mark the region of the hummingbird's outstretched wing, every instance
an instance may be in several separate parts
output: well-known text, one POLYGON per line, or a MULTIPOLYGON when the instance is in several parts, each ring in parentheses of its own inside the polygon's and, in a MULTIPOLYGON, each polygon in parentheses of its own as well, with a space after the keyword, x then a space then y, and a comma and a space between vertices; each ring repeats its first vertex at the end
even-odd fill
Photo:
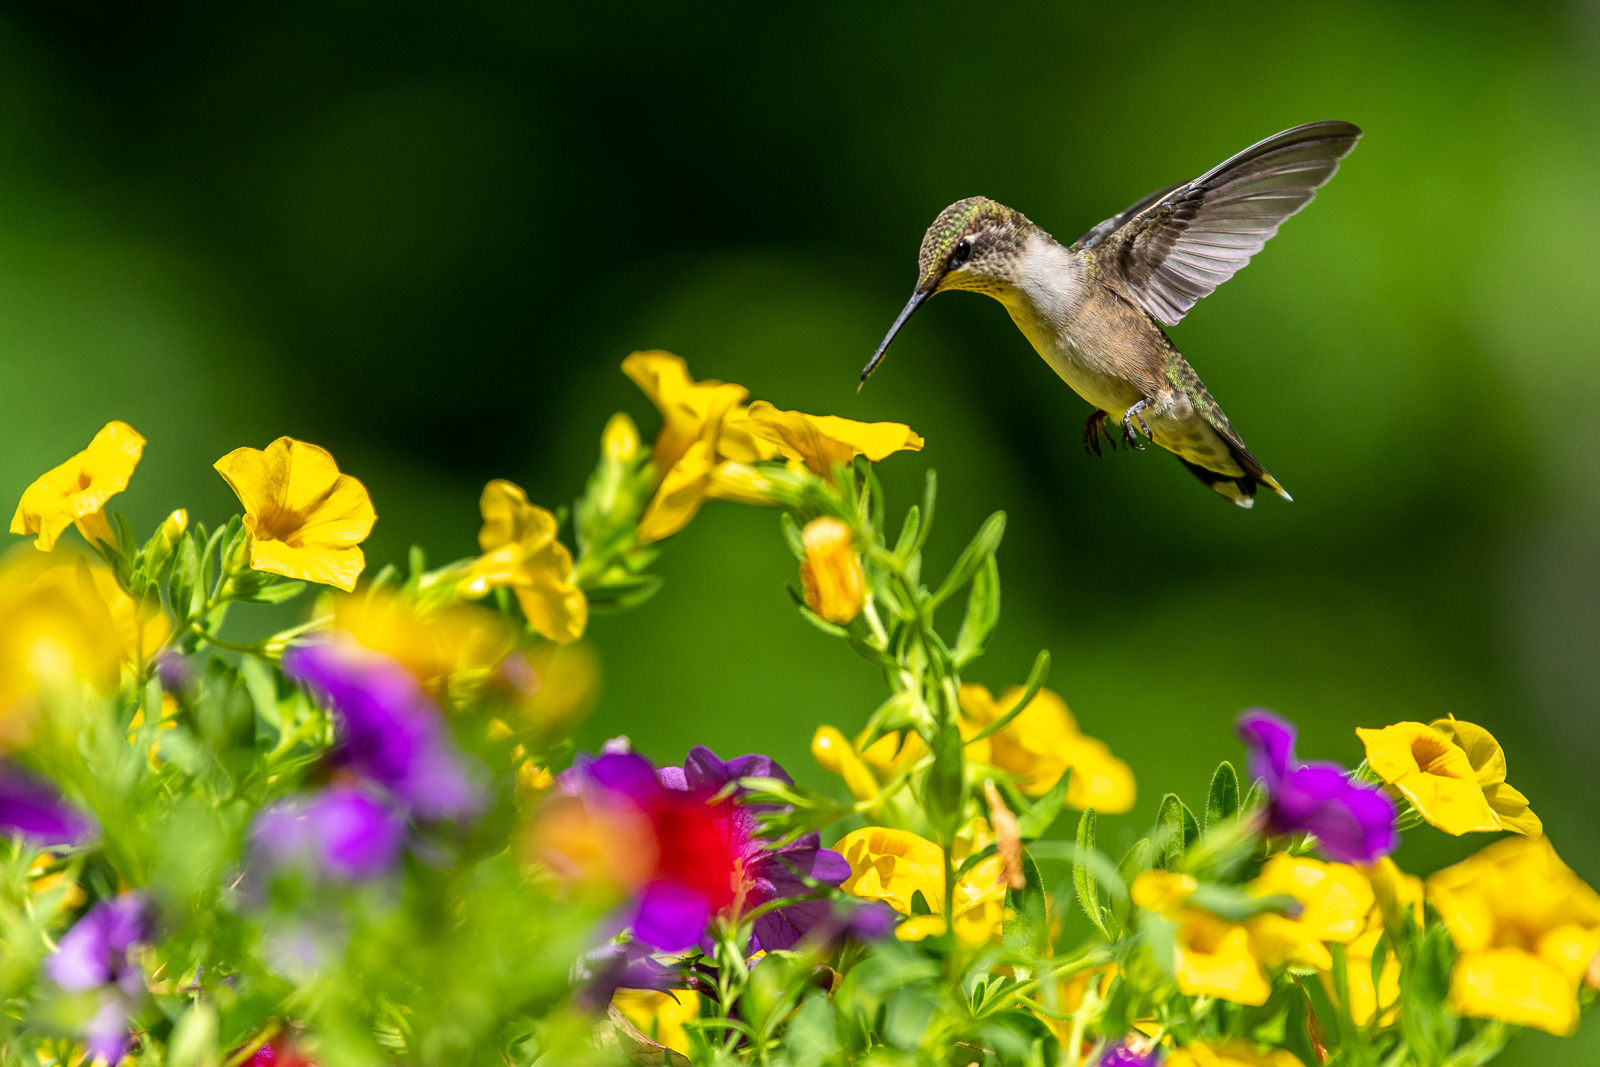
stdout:
POLYGON ((1242 268, 1288 218, 1305 206, 1338 169, 1339 160, 1350 152, 1363 131, 1341 120, 1309 123, 1277 134, 1243 151, 1191 182, 1154 193, 1090 230, 1072 249, 1093 254, 1097 267, 1108 271, 1151 316, 1166 326, 1175 325, 1200 300, 1242 268))

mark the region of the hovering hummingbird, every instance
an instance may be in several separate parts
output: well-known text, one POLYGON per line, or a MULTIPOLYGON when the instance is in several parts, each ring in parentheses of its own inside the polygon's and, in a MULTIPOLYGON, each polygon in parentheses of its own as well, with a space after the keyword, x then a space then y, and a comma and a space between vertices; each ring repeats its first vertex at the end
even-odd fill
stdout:
POLYGON ((1154 192, 1064 247, 1019 212, 983 197, 966 198, 944 209, 922 239, 917 287, 860 376, 863 385, 909 317, 932 295, 952 288, 981 292, 1000 300, 1022 333, 1057 374, 1095 407, 1082 432, 1085 449, 1101 455, 1100 437, 1117 446, 1106 419, 1118 420, 1126 446, 1143 449, 1135 428, 1177 457, 1203 482, 1241 507, 1251 507, 1260 482, 1288 500, 1290 495, 1258 462, 1161 326, 1175 326, 1194 305, 1248 263, 1285 220, 1305 206, 1353 148, 1363 131, 1348 122, 1322 121, 1295 127, 1258 142, 1193 181, 1154 192))

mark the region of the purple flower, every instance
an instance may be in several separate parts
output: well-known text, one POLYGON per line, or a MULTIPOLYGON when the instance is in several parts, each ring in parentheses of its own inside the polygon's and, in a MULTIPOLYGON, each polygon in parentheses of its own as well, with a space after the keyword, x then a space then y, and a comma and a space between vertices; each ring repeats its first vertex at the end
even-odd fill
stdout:
POLYGON ((1153 1067, 1161 1061, 1161 1048, 1153 1043, 1132 1038, 1126 1038, 1109 1046, 1095 1062, 1095 1067, 1153 1067))
POLYGON ((341 729, 335 761, 394 794, 411 813, 425 819, 470 817, 482 809, 485 796, 449 735, 441 712, 410 672, 396 660, 348 641, 324 641, 293 646, 282 656, 283 673, 323 694, 336 713, 341 729))
MULTIPOLYGON (((741 791, 713 803, 711 797, 740 777, 771 777, 790 782, 788 775, 768 756, 746 755, 724 762, 705 746, 696 746, 681 767, 654 768, 646 758, 628 752, 611 752, 596 758, 583 757, 563 778, 562 789, 601 809, 623 807, 645 817, 655 838, 656 863, 638 890, 626 920, 638 940, 666 952, 684 951, 701 940, 709 921, 718 914, 744 914, 771 902, 815 893, 803 878, 834 887, 850 876, 849 866, 838 853, 820 847, 819 834, 811 833, 778 849, 768 849, 756 833, 760 808, 737 803, 741 791)), ((811 927, 830 918, 830 901, 818 899, 797 902, 765 913, 754 921, 751 950, 791 949, 811 927)))
POLYGON ((1264 782, 1268 799, 1267 828, 1272 834, 1309 833, 1317 838, 1323 851, 1336 860, 1348 863, 1371 863, 1394 850, 1399 842, 1394 805, 1386 794, 1374 786, 1350 781, 1341 765, 1329 762, 1299 763, 1294 757, 1295 726, 1264 709, 1250 709, 1240 716, 1236 731, 1250 750, 1249 769, 1251 776, 1264 782))
POLYGON ((92 818, 66 803, 52 784, 9 762, 0 761, 0 834, 19 834, 37 846, 81 845, 98 831, 92 818))
POLYGON ((313 795, 281 800, 260 811, 251 830, 253 855, 270 870, 296 864, 341 880, 363 880, 381 875, 392 868, 398 859, 408 825, 402 812, 360 785, 338 784, 313 795))
POLYGON ((83 1033, 91 1055, 116 1064, 123 1056, 129 1035, 128 1018, 134 1008, 134 998, 143 993, 143 979, 131 957, 133 949, 153 936, 154 918, 152 906, 140 892, 130 892, 96 904, 59 940, 57 950, 45 960, 45 971, 64 991, 73 992, 101 989, 105 991, 101 1005, 83 1033))
POLYGON ((616 990, 620 988, 664 991, 684 986, 684 976, 678 967, 668 966, 651 957, 649 946, 636 941, 609 943, 587 954, 578 961, 575 977, 581 985, 575 996, 575 1002, 583 1011, 600 1011, 610 1002, 616 990))
POLYGON ((892 935, 900 917, 892 907, 881 902, 853 903, 835 899, 830 914, 822 921, 813 926, 806 935, 806 944, 826 949, 845 941, 865 942, 879 940, 892 935))

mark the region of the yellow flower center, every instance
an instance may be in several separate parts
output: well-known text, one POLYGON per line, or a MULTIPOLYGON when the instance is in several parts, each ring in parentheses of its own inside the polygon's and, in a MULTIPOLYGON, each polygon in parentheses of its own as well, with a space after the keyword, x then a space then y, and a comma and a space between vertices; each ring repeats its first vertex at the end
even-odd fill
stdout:
POLYGON ((1423 773, 1440 776, 1465 779, 1455 761, 1449 758, 1457 748, 1441 736, 1420 735, 1412 739, 1411 753, 1418 767, 1423 773))

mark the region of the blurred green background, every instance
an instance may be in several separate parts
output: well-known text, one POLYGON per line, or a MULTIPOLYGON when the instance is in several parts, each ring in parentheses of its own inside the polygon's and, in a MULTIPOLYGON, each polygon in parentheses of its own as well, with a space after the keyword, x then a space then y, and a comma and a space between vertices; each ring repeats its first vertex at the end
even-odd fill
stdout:
MULTIPOLYGON (((656 417, 616 366, 635 347, 676 350, 699 376, 738 381, 782 407, 911 423, 929 446, 882 465, 898 510, 935 466, 943 487, 930 565, 944 567, 989 510, 1007 509, 1003 626, 974 677, 997 688, 1017 682, 1040 646, 1056 657, 1052 684, 1140 775, 1141 806, 1101 831, 1131 840, 1169 787, 1198 802, 1214 761, 1239 753, 1229 727, 1240 708, 1264 703, 1302 723, 1304 754, 1358 761, 1354 727, 1453 714, 1489 725, 1568 862, 1600 882, 1600 717, 1600 197, 1600 10, 1593 2, 1423 5, 818 3, 805 5, 282 2, 266 5, 15 0, 0 5, 0 489, 7 499, 119 417, 151 440, 124 508, 143 526, 179 504, 214 523, 233 502, 209 463, 231 448, 289 434, 323 444, 371 488, 381 519, 368 547, 375 563, 400 559, 412 540, 441 560, 473 550, 479 487, 507 476, 553 507, 579 492, 606 415, 625 408, 652 434, 656 417), (1151 189, 1190 177, 1275 130, 1324 117, 1354 120, 1368 133, 1331 186, 1244 271, 1171 331, 1247 440, 1297 500, 1233 509, 1157 450, 1092 459, 1078 445, 1087 406, 1053 377, 995 303, 965 294, 941 298, 915 318, 872 385, 857 397, 855 375, 910 291, 921 231, 945 203, 980 192, 1017 207, 1066 242, 1151 189)), ((817 785, 806 744, 819 721, 856 729, 883 694, 876 672, 796 618, 782 585, 796 578, 772 513, 714 504, 664 551, 665 591, 643 610, 592 625, 609 673, 585 740, 621 733, 662 761, 701 741, 725 755, 764 749, 817 785)), ((1521 1037, 1509 1064, 1595 1063, 1600 1026, 1573 1042, 1521 1037)), ((1418 832, 1399 860, 1423 872, 1485 844, 1418 832)))

